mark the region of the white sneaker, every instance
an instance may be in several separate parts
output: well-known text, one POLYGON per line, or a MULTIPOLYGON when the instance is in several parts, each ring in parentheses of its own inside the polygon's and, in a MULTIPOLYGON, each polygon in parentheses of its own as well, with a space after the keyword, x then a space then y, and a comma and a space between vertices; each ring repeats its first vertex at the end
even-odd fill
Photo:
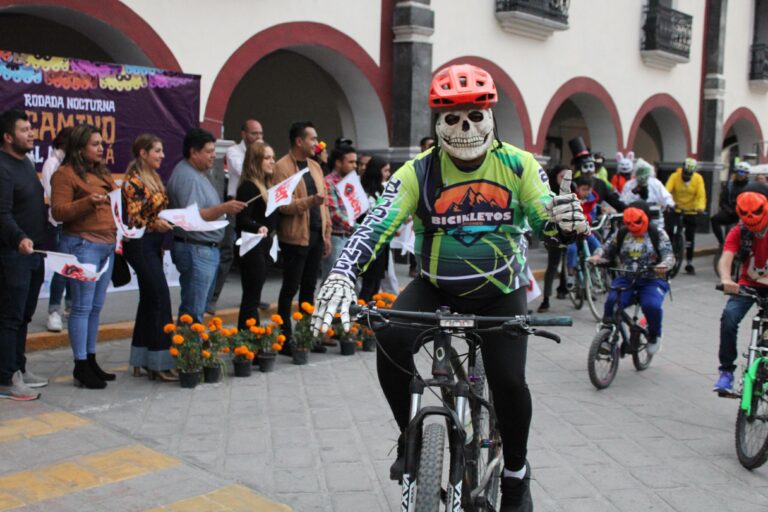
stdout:
POLYGON ((10 386, 0 385, 0 399, 9 399, 19 401, 29 401, 38 399, 41 394, 32 390, 24 384, 21 372, 17 371, 12 378, 12 383, 10 386))
POLYGON ((34 374, 30 371, 25 371, 27 372, 22 373, 22 377, 24 385, 29 388, 39 388, 47 386, 49 382, 46 378, 38 376, 34 374))
POLYGON ((652 356, 658 353, 661 349, 662 341, 661 337, 658 337, 655 343, 651 343, 649 342, 646 346, 646 350, 648 354, 652 356))
POLYGON ((60 314, 56 311, 49 314, 48 319, 46 325, 47 330, 51 332, 61 332, 63 329, 63 322, 60 314))

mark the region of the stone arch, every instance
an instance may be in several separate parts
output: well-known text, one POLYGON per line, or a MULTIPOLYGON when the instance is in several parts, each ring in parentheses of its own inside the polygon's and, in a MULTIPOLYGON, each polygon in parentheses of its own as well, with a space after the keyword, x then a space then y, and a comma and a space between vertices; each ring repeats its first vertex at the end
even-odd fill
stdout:
POLYGON ((689 124, 684 111, 678 102, 671 95, 664 93, 658 93, 645 100, 635 116, 630 129, 625 150, 634 150, 636 154, 652 161, 670 161, 679 162, 692 155, 692 143, 689 124), (646 138, 652 140, 657 147, 658 155, 645 156, 635 148, 639 138, 646 138))
POLYGON ((729 138, 729 135, 736 138, 739 144, 738 153, 742 155, 755 151, 755 144, 757 144, 758 150, 758 156, 761 162, 766 161, 766 153, 763 134, 761 127, 756 115, 749 108, 741 107, 735 110, 729 115, 724 124, 722 133, 724 140, 729 138))

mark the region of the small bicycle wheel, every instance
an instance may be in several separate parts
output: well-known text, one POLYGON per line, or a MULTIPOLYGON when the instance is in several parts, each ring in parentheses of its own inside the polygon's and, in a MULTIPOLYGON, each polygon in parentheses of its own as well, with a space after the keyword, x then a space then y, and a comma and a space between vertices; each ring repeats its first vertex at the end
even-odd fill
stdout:
POLYGON ((630 334, 630 344, 633 363, 637 371, 642 371, 648 368, 653 358, 652 354, 648 353, 647 348, 648 343, 647 339, 647 335, 644 331, 636 330, 630 334))
MULTIPOLYGON (((476 399, 470 399, 473 432, 473 438, 467 449, 466 472, 467 480, 472 490, 471 494, 476 496, 474 502, 476 506, 479 500, 484 500, 484 504, 494 510, 498 502, 500 486, 500 479, 503 462, 495 466, 487 476, 487 482, 481 490, 477 488, 486 475, 491 461, 501 455, 501 438, 495 422, 488 410, 476 399)), ((491 393, 487 383, 482 356, 478 353, 472 385, 472 390, 476 396, 492 403, 491 393)))
POLYGON ((444 443, 446 430, 443 425, 436 423, 430 423, 424 427, 419 464, 416 482, 417 488, 415 508, 416 512, 439 512, 442 488, 441 484, 443 468, 444 443))
POLYGON ((618 343, 611 339, 612 334, 612 330, 608 328, 603 328, 594 336, 588 355, 588 371, 590 380, 597 389, 605 389, 612 383, 617 373, 620 356, 620 348, 618 343))
POLYGON ((765 372, 766 368, 762 367, 753 385, 753 394, 751 402, 751 410, 749 414, 740 407, 738 412, 736 421, 735 438, 736 450, 739 461, 744 467, 751 470, 759 467, 765 463, 768 458, 768 396, 766 396, 766 381, 764 375, 759 374, 765 372))
POLYGON ((675 257, 675 263, 669 271, 669 278, 674 278, 680 270, 684 256, 685 244, 684 239, 682 233, 678 231, 675 235, 672 240, 672 245, 673 253, 675 257))

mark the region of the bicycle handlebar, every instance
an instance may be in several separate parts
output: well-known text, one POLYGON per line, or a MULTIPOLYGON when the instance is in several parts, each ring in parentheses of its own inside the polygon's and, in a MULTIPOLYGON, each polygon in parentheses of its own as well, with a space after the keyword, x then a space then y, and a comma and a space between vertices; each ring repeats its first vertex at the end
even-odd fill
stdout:
POLYGON ((350 314, 354 316, 378 316, 386 318, 390 317, 438 323, 443 320, 447 325, 452 320, 458 322, 464 320, 471 320, 478 324, 491 324, 513 326, 573 326, 573 318, 569 316, 519 315, 511 316, 481 316, 438 311, 434 312, 419 312, 372 308, 355 304, 350 306, 350 314))

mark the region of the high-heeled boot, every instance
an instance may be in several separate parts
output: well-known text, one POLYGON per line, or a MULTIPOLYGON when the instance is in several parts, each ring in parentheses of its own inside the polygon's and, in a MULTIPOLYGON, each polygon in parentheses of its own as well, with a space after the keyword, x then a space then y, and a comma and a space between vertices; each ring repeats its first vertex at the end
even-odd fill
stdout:
POLYGON ((95 354, 87 354, 87 360, 89 365, 91 369, 101 380, 106 381, 113 381, 116 379, 116 375, 111 373, 106 372, 101 369, 96 361, 96 357, 95 354))
POLYGON ((75 365, 73 373, 74 383, 76 387, 84 387, 90 389, 104 389, 108 384, 96 374, 94 372, 89 364, 89 360, 75 360, 75 365))

